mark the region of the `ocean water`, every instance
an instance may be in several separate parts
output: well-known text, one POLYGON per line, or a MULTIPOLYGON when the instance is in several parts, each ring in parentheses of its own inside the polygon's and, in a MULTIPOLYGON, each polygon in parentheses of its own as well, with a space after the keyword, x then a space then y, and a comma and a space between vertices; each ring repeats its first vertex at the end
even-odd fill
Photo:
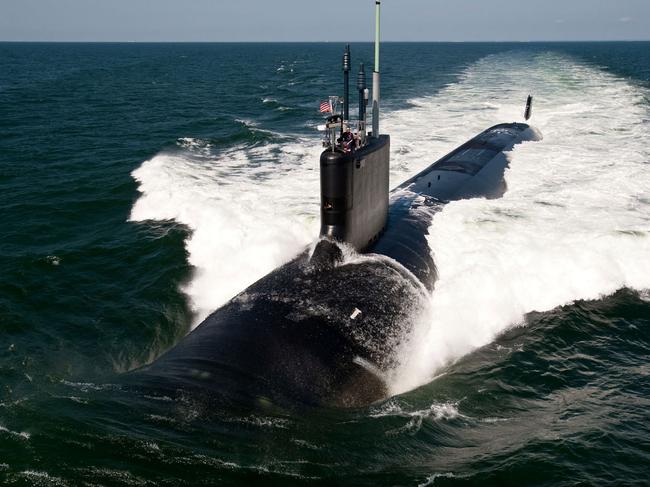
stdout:
MULTIPOLYGON (((383 49, 383 129, 392 135, 391 185, 396 185, 491 124, 521 120, 526 94, 535 95, 533 122, 545 140, 515 147, 506 177, 508 192, 499 200, 476 199, 450 203, 433 219, 428 238, 440 277, 418 325, 403 341, 391 383, 393 398, 358 410, 216 410, 195 397, 139 396, 120 387, 120 374, 148 363, 176 343, 214 309, 314 241, 318 228, 319 101, 340 91, 341 44, 0 44, 0 484, 33 486, 263 485, 649 485, 650 479, 650 43, 646 43, 386 44, 383 49)), ((352 44, 353 65, 372 62, 371 44, 352 44)))

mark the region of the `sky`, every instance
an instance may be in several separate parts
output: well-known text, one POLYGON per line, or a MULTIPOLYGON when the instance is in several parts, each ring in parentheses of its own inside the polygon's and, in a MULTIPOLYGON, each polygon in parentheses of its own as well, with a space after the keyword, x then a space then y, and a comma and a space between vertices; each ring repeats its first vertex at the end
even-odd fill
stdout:
MULTIPOLYGON (((273 41, 277 42, 294 41, 372 41, 374 25, 374 0, 25 0, 0 0, 0 41, 273 41)), ((382 38, 387 41, 509 41, 650 40, 650 0, 382 0, 382 38)))

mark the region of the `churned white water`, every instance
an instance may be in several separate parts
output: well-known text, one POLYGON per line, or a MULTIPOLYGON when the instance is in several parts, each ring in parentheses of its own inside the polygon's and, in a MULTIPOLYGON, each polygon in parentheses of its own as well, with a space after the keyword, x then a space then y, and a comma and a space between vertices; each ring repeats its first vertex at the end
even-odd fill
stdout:
MULTIPOLYGON (((406 108, 384 114, 383 128, 392 138, 392 185, 396 185, 495 122, 521 121, 526 94, 536 95, 532 123, 540 129, 545 140, 516 146, 506 178, 509 191, 499 200, 474 199, 450 203, 433 219, 428 240, 440 275, 424 318, 403 343, 399 370, 393 371, 393 392, 400 393, 427 382, 439 368, 487 343, 510 326, 522 323, 526 312, 548 310, 577 299, 599 298, 625 286, 641 290, 650 288, 650 115, 645 90, 633 83, 567 57, 551 53, 539 54, 508 53, 486 57, 468 68, 459 81, 430 96, 411 100, 406 108)), ((224 302, 313 242, 318 230, 318 170, 319 142, 316 133, 313 138, 252 148, 238 147, 215 154, 199 141, 181 139, 182 151, 159 154, 133 172, 142 194, 132 209, 132 221, 175 219, 193 230, 186 244, 189 260, 197 272, 185 289, 195 310, 197 323, 224 302)))
MULTIPOLYGON (((506 178, 509 191, 499 200, 476 199, 452 202, 434 217, 430 230, 429 243, 440 273, 428 313, 405 346, 393 386, 396 394, 426 382, 437 369, 478 347, 486 345, 508 327, 522 323, 526 312, 548 310, 578 299, 591 299, 610 294, 625 286, 638 289, 650 288, 650 120, 646 91, 612 75, 551 53, 527 59, 519 56, 489 56, 468 70, 463 80, 435 96, 417 101, 417 111, 430 114, 434 132, 443 133, 453 124, 461 133, 470 127, 472 133, 492 123, 517 119, 527 90, 535 95, 534 125, 540 129, 545 140, 516 146, 506 178), (480 100, 477 110, 458 116, 467 100, 480 100)), ((402 113, 403 123, 413 120, 406 111, 402 113)))
POLYGON ((317 139, 255 148, 235 147, 215 156, 205 151, 203 144, 182 139, 178 144, 193 149, 188 152, 162 153, 147 161, 133 173, 142 194, 132 209, 131 220, 175 220, 188 226, 192 233, 186 244, 189 262, 196 269, 192 281, 184 287, 196 314, 194 323, 198 324, 210 313, 258 279, 293 257, 312 241, 318 233, 319 183, 318 163, 320 151, 317 139))

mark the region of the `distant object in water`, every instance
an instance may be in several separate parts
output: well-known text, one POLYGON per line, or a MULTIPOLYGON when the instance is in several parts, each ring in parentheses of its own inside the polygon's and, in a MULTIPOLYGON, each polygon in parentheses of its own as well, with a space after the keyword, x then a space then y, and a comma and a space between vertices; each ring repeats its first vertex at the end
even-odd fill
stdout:
POLYGON ((527 122, 528 121, 532 115, 532 109, 533 99, 532 95, 528 95, 524 114, 524 118, 527 122))

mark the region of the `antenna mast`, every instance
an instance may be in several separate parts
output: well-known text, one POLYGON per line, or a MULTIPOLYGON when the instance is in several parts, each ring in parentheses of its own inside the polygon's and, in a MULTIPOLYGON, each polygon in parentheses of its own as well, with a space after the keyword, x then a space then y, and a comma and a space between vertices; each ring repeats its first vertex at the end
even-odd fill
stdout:
POLYGON ((376 22, 375 37, 375 59, 373 75, 373 105, 372 134, 373 138, 379 138, 379 115, 380 93, 380 65, 379 61, 380 39, 380 18, 381 0, 375 0, 375 18, 376 22))
POLYGON ((345 122, 349 121, 349 74, 351 66, 350 45, 346 45, 346 46, 343 58, 344 85, 343 112, 343 119, 345 122))

